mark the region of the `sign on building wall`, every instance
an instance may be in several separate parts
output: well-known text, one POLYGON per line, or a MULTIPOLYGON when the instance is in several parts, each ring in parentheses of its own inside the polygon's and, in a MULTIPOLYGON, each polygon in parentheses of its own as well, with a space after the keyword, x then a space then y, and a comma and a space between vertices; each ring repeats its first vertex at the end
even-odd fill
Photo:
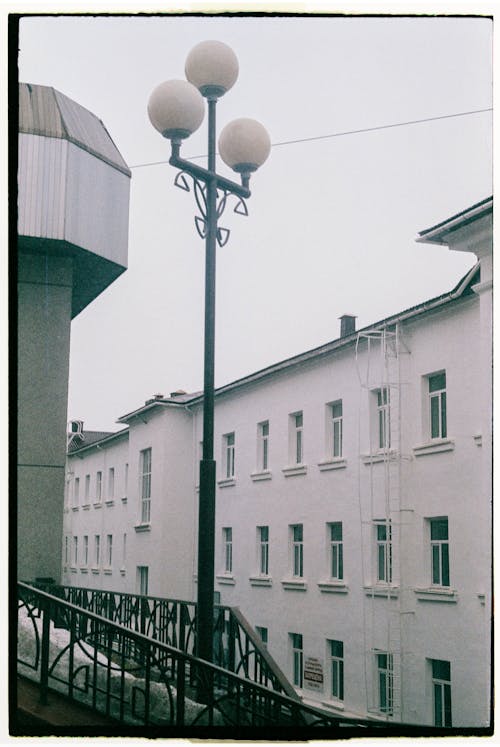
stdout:
POLYGON ((319 691, 323 691, 324 677, 322 661, 314 657, 306 657, 304 663, 304 674, 303 672, 304 687, 311 690, 319 691))

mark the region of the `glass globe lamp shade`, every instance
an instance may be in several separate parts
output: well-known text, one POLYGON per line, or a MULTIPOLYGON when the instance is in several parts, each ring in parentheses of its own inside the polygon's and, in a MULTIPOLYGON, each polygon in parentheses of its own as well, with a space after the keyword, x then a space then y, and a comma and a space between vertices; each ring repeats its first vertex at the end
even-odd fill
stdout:
POLYGON ((203 96, 211 96, 220 97, 230 89, 237 80, 239 68, 237 57, 229 46, 219 41, 206 41, 200 43, 193 48, 186 59, 185 68, 186 78, 200 91, 203 96))
POLYGON ((182 139, 187 137, 197 130, 203 121, 204 113, 204 100, 198 90, 189 82, 182 80, 170 80, 160 84, 152 91, 148 104, 148 115, 153 126, 165 137, 171 139, 182 139))
POLYGON ((230 168, 239 173, 251 173, 261 166, 267 158, 270 152, 271 143, 266 129, 256 120, 245 118, 241 118, 231 121, 221 132, 218 145, 221 158, 230 168))

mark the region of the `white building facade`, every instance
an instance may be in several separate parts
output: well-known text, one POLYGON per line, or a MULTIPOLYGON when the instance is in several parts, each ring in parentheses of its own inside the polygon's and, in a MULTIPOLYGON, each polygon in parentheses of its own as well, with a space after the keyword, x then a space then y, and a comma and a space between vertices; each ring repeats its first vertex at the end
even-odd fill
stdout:
MULTIPOLYGON (((491 701, 491 304, 492 200, 487 200, 420 234, 420 240, 476 253, 478 263, 453 291, 356 333, 352 318, 344 318, 339 339, 222 387, 216 392, 215 437, 218 478, 216 518, 216 588, 223 604, 238 606, 267 643, 269 650, 304 700, 345 715, 440 726, 473 727, 489 725, 491 701)), ((90 434, 70 448, 62 583, 186 599, 196 598, 197 481, 202 433, 201 397, 177 392, 166 398, 159 395, 119 420, 129 427, 114 435, 90 434)))

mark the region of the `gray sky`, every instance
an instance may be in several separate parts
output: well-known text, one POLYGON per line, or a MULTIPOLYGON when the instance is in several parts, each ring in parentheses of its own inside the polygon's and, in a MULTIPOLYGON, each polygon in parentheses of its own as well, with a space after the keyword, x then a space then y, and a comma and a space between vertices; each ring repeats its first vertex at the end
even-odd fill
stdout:
MULTIPOLYGON (((340 314, 355 313, 359 328, 451 289, 474 262, 473 256, 415 243, 417 233, 492 194, 492 114, 488 112, 359 134, 346 135, 272 147, 270 159, 253 178, 247 219, 227 210, 219 224, 232 229, 228 244, 217 252, 216 386, 338 337, 340 314)), ((149 123, 146 108, 151 90, 164 79, 184 77, 184 61, 191 48, 202 39, 218 39, 232 46, 240 61, 240 78, 218 105, 218 131, 231 119, 245 115, 261 120, 274 144, 492 107, 491 21, 484 18, 345 18, 87 17, 25 17, 20 24, 19 80, 52 86, 100 116, 130 167, 169 158, 169 144, 149 123)), ((132 169, 128 271, 72 322, 69 417, 84 419, 86 428, 115 430, 117 417, 141 405, 152 393, 202 389, 204 244, 194 229, 194 197, 172 186, 176 171, 166 164, 132 169)), ((206 125, 183 146, 184 157, 206 153, 206 125)), ((220 172, 232 176, 220 161, 220 172)))

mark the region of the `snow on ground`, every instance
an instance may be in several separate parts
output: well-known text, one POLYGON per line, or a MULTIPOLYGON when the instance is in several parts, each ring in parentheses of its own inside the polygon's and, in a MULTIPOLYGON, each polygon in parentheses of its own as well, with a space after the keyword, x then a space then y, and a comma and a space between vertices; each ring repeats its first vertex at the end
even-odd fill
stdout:
MULTIPOLYGON (((41 646, 42 619, 30 616, 26 607, 21 605, 18 614, 18 669, 19 673, 37 682, 40 678, 40 661, 37 670, 34 669, 37 647, 37 630, 39 643, 41 646)), ((140 724, 142 720, 132 715, 130 705, 135 694, 139 713, 142 703, 141 695, 145 687, 145 679, 122 671, 115 662, 111 662, 111 715, 118 716, 121 700, 125 703, 125 719, 127 723, 140 724)), ((67 693, 69 688, 67 684, 69 664, 70 636, 69 631, 55 627, 51 620, 50 629, 49 668, 60 655, 59 660, 51 672, 49 684, 52 689, 67 693)), ((160 725, 175 723, 176 689, 170 684, 151 681, 150 686, 150 720, 154 723, 160 725)), ((87 643, 82 642, 74 646, 74 685, 83 689, 78 691, 78 699, 83 703, 92 703, 92 692, 85 692, 85 681, 87 674, 91 680, 94 663, 95 649, 87 643)), ((109 661, 102 653, 97 652, 97 685, 103 692, 98 693, 98 710, 105 711, 106 706, 106 685, 109 661)), ((185 724, 191 723, 206 707, 185 697, 185 724)), ((220 714, 214 714, 215 723, 223 723, 220 714)))

